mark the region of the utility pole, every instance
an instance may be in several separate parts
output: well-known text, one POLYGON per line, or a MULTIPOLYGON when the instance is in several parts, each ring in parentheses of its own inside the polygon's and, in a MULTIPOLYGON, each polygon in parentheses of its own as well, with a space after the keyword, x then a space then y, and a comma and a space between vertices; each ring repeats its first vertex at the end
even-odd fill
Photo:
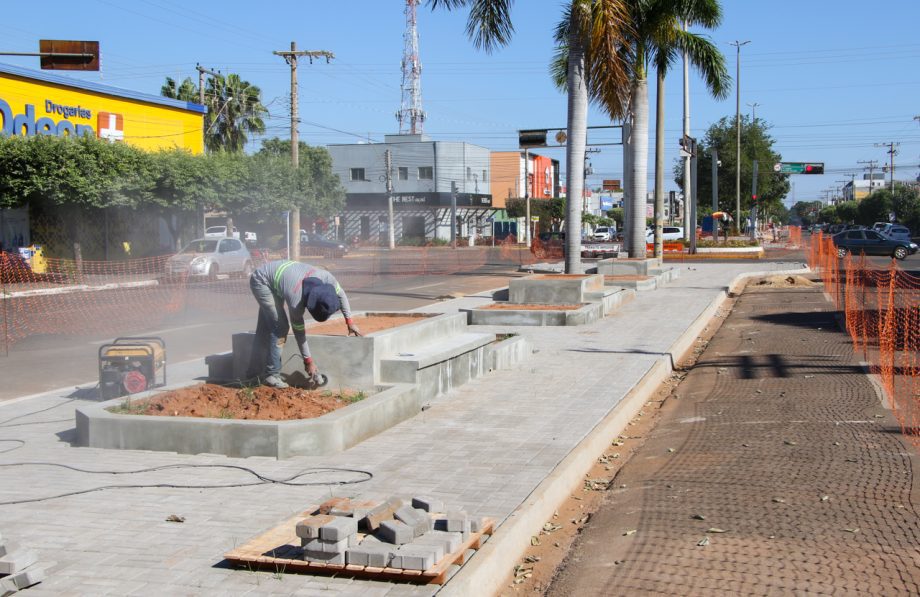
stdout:
MULTIPOLYGON (((204 68, 200 64, 196 64, 196 69, 199 74, 199 104, 205 106, 205 74, 222 79, 223 77, 220 72, 204 68)), ((199 202, 197 207, 198 215, 196 225, 196 237, 203 237, 205 228, 205 216, 203 203, 199 202)), ((202 131, 203 142, 206 148, 206 135, 209 129, 203 128, 202 131)), ((228 236, 232 234, 232 228, 228 227, 228 236)), ((216 114, 213 118, 217 118, 216 114)))
MULTIPOLYGON (((894 157, 899 152, 894 148, 899 146, 900 142, 890 142, 888 143, 876 143, 875 147, 888 147, 887 153, 890 155, 889 162, 890 188, 893 192, 894 184, 894 174, 895 168, 894 157)), ((871 188, 871 181, 870 186, 871 188)))
MULTIPOLYGON (((713 214, 719 211, 718 198, 718 165, 719 165, 717 149, 713 148, 711 151, 711 169, 712 191, 712 212, 713 214)), ((719 226, 718 219, 712 216, 712 225, 713 241, 718 242, 719 226)))
MULTIPOLYGON (((692 235, 690 234, 691 224, 691 211, 689 208, 692 193, 690 167, 691 169, 691 158, 688 156, 684 156, 684 172, 683 183, 684 205, 685 207, 683 217, 684 227, 684 240, 692 240, 692 235)), ((683 138, 687 139, 690 135, 690 115, 689 92, 689 58, 688 54, 685 50, 682 57, 683 63, 683 138)), ((682 30, 687 31, 687 21, 684 21, 682 30)), ((656 238, 656 248, 658 242, 656 238)))
POLYGON ((741 131, 740 108, 740 51, 741 47, 750 43, 750 39, 739 43, 737 40, 729 45, 735 45, 737 50, 736 71, 736 187, 735 191, 736 199, 735 205, 736 209, 736 230, 740 223, 741 212, 740 201, 741 158, 741 131))
POLYGON ((697 143, 695 138, 690 137, 690 144, 691 156, 690 160, 691 168, 691 199, 689 213, 690 211, 690 239, 689 254, 696 254, 697 248, 696 221, 697 223, 697 197, 698 181, 697 174, 698 158, 697 143))
POLYGON ((756 109, 757 107, 762 105, 762 104, 755 102, 753 103, 747 103, 746 105, 752 108, 752 122, 756 123, 756 109))
POLYGON ((451 233, 450 240, 452 249, 457 249, 457 222, 456 218, 457 208, 457 185, 456 181, 451 181, 451 233))
POLYGON ((531 206, 529 188, 529 153, 527 148, 524 149, 524 192, 526 208, 525 234, 527 247, 530 248, 532 245, 531 210, 531 206))
POLYGON ((393 187, 392 176, 392 158, 390 150, 385 150, 385 157, 386 179, 386 185, 388 205, 388 245, 390 250, 395 250, 394 212, 393 187))
MULTIPOLYGON (((868 194, 872 194, 873 179, 873 175, 874 171, 878 166, 877 160, 868 160, 864 161, 857 161, 858 164, 867 164, 865 169, 869 169, 869 177, 868 194)), ((856 200, 855 191, 854 187, 854 200, 856 200)))
POLYGON ((752 203, 750 215, 751 222, 750 235, 751 240, 756 240, 757 220, 758 212, 757 203, 758 160, 752 160, 752 203))
MULTIPOLYGON (((324 57, 327 63, 334 58, 333 53, 328 51, 299 51, 296 47, 296 42, 292 41, 290 47, 290 51, 274 51, 273 54, 283 57, 291 69, 291 149, 292 165, 295 169, 299 167, 299 148, 298 127, 299 123, 297 93, 297 68, 298 58, 302 56, 307 57, 312 62, 313 58, 324 57)), ((289 230, 289 258, 294 261, 299 261, 300 253, 300 207, 292 207, 290 211, 289 230)))

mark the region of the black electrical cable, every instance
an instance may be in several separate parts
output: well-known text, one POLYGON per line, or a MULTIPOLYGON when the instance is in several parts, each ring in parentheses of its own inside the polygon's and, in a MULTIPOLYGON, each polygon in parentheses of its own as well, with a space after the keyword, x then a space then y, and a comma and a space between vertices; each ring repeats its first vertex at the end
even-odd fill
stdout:
MULTIPOLYGON (((63 464, 46 462, 22 462, 14 463, 0 464, 0 468, 31 466, 48 466, 62 468, 82 473, 116 475, 137 474, 172 469, 189 468, 193 469, 206 468, 219 468, 237 470, 253 475, 258 480, 247 483, 239 483, 210 485, 161 483, 153 484, 119 485, 110 485, 64 493, 46 497, 0 502, 1 506, 40 502, 72 496, 113 489, 173 488, 178 489, 213 489, 243 487, 274 484, 298 487, 338 485, 352 485, 369 481, 374 477, 373 473, 364 470, 333 467, 311 468, 305 469, 287 478, 277 479, 271 478, 245 467, 233 465, 222 465, 176 464, 126 471, 89 470, 63 464), (361 478, 332 481, 299 482, 300 477, 328 473, 352 473, 364 476, 361 478)), ((1 441, 22 441, 20 440, 0 440, 1 441)))
POLYGON ((5 442, 10 443, 17 443, 18 445, 8 448, 4 449, 0 449, 0 454, 9 453, 22 447, 27 443, 23 440, 15 439, 0 439, 0 444, 5 442))
MULTIPOLYGON (((12 427, 17 425, 8 425, 10 422, 41 413, 66 405, 78 400, 77 398, 71 398, 46 408, 9 418, 0 422, 0 427, 12 427)), ((51 421, 44 421, 47 422, 53 422, 51 421)), ((59 421, 52 421, 55 422, 61 422, 59 421)))

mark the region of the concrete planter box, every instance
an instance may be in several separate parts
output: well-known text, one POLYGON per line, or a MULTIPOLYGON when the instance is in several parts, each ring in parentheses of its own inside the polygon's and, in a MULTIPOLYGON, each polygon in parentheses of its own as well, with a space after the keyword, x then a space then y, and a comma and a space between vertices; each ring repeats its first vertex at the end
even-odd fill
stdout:
POLYGON ((710 247, 708 248, 697 248, 697 253, 701 254, 714 255, 723 254, 735 257, 740 256, 744 256, 753 258, 763 256, 764 252, 763 247, 710 247))
POLYGON ((597 262, 597 273, 603 275, 627 275, 650 276, 655 275, 661 268, 663 262, 659 259, 652 258, 624 259, 616 258, 614 259, 605 259, 597 262))
MULTIPOLYGON (((76 444, 85 447, 117 449, 166 451, 189 454, 208 453, 237 457, 265 456, 282 459, 297 456, 327 455, 342 451, 418 413, 420 404, 417 388, 406 384, 392 384, 370 397, 317 418, 285 421, 262 421, 116 414, 106 410, 124 403, 123 398, 76 408, 76 444)), ((139 394, 131 398, 132 402, 142 401, 158 394, 160 390, 139 394)))
MULTIPOLYGON (((471 324, 476 325, 550 326, 567 326, 588 324, 601 319, 604 315, 604 303, 600 302, 586 303, 576 309, 557 310, 547 309, 495 309, 479 308, 466 310, 471 324)), ((512 306, 509 302, 505 304, 512 306)))
POLYGON ((587 274, 536 274, 521 278, 513 279, 509 281, 509 302, 519 304, 573 305, 586 302, 586 293, 593 292, 600 292, 604 290, 603 276, 587 274))
POLYGON ((586 298, 592 302, 600 302, 603 306, 603 315, 606 316, 612 313, 625 303, 635 298, 636 294, 635 289, 627 287, 613 287, 605 280, 608 285, 603 292, 592 292, 587 294, 586 298))
MULTIPOLYGON (((381 383, 380 366, 381 361, 404 353, 413 353, 427 346, 466 332, 466 317, 462 314, 418 314, 418 321, 368 334, 362 337, 308 335, 310 350, 321 372, 329 378, 329 388, 346 387, 359 390, 371 390, 381 383)), ((245 378, 249 363, 254 332, 233 334, 232 355, 213 355, 207 359, 209 366, 209 380, 218 381, 236 380, 245 378), (232 360, 228 367, 228 358, 232 360)), ((282 377, 292 385, 304 385, 303 366, 296 340, 290 335, 282 354, 282 377)), ((414 315, 406 313, 377 313, 369 312, 356 314, 369 316, 414 315)))

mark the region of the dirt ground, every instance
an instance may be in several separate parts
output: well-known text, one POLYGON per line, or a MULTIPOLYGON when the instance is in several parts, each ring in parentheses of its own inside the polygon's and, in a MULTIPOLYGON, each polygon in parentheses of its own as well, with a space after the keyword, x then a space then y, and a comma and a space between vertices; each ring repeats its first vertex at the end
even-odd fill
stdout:
POLYGON ((276 389, 265 386, 233 388, 208 383, 164 392, 148 400, 134 402, 128 401, 114 412, 129 414, 255 420, 289 420, 315 418, 346 406, 365 397, 363 393, 351 391, 335 392, 324 390, 307 390, 295 388, 276 389))
POLYGON ((667 381, 659 386, 653 395, 620 436, 611 439, 611 443, 586 476, 581 490, 573 493, 538 533, 531 538, 531 546, 522 559, 509 574, 504 583, 501 596, 544 595, 582 530, 605 501, 606 492, 614 486, 617 473, 643 445, 660 418, 663 405, 676 400, 678 386, 698 359, 730 310, 734 300, 729 300, 723 309, 703 332, 691 353, 682 360, 667 381))
MULTIPOLYGON (((413 323, 432 315, 426 314, 375 314, 357 316, 352 319, 363 335, 413 323)), ((307 327, 306 334, 342 336, 347 335, 347 328, 344 320, 338 319, 307 327)))

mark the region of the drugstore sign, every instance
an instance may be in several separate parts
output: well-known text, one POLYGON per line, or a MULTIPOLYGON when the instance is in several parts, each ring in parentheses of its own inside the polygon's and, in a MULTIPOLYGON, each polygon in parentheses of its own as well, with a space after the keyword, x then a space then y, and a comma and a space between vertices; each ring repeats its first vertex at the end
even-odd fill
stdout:
POLYGON ((25 136, 44 135, 65 136, 82 135, 97 136, 97 132, 92 125, 85 121, 92 121, 93 111, 84 107, 57 103, 50 99, 46 99, 41 106, 41 111, 37 112, 35 104, 27 103, 20 109, 15 109, 5 100, 0 97, 0 117, 2 117, 2 127, 0 131, 3 135, 18 135, 25 136))
POLYGON ((197 153, 203 152, 203 107, 157 96, 39 73, 34 73, 6 65, 0 65, 0 136, 54 136, 63 137, 88 136, 115 142, 123 142, 148 150, 178 148, 197 153))

